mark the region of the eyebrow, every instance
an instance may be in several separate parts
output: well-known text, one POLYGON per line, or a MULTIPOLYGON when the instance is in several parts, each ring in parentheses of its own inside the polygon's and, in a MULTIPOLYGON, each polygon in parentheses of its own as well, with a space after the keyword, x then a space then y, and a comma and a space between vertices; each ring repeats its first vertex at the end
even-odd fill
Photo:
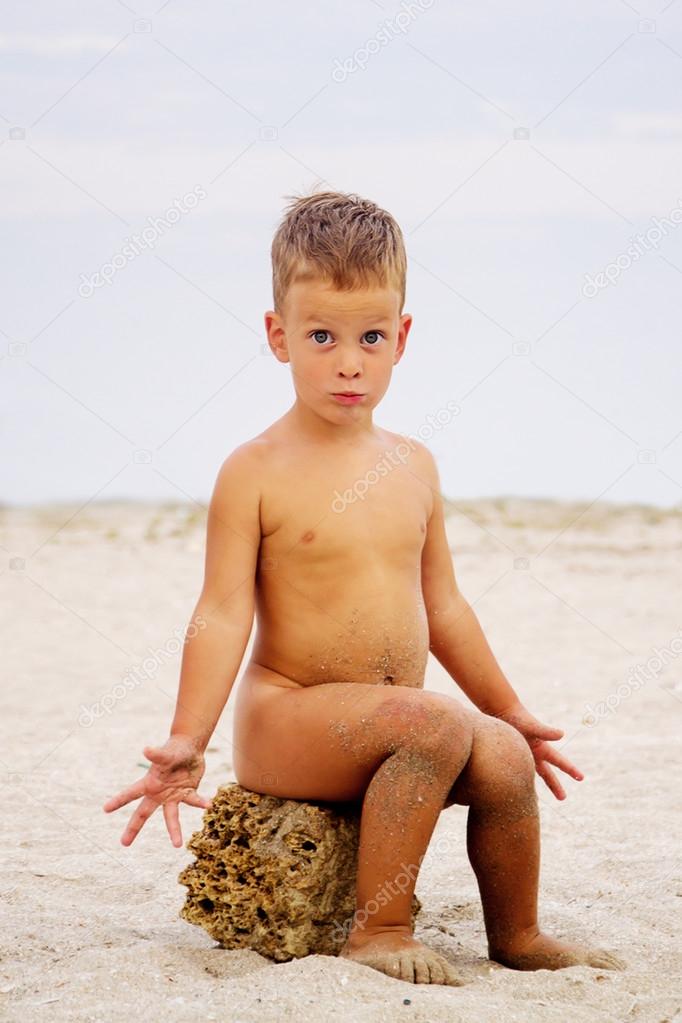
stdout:
MULTIPOLYGON (((375 316, 373 315, 369 315, 366 320, 379 324, 389 324, 391 320, 390 316, 380 315, 375 316)), ((317 314, 305 318, 302 323, 307 326, 313 323, 322 321, 326 319, 326 314, 317 314)))

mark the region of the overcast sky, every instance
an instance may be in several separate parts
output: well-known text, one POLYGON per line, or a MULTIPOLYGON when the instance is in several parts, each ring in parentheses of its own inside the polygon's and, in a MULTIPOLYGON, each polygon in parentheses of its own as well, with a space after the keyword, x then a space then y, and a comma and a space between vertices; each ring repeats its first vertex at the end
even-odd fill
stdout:
POLYGON ((0 176, 2 220, 0 334, 1 503, 10 504, 126 498, 206 501, 225 455, 286 411, 294 398, 289 369, 264 353, 263 311, 272 307, 269 248, 287 196, 320 184, 369 197, 394 213, 404 230, 408 252, 407 310, 415 318, 405 355, 374 418, 379 425, 425 438, 438 460, 444 493, 450 498, 513 495, 674 505, 682 501, 682 174, 682 0, 504 4, 429 0, 280 3, 97 0, 91 3, 38 0, 4 4, 0 40, 0 176), (460 412, 428 439, 423 428, 450 401, 460 412))

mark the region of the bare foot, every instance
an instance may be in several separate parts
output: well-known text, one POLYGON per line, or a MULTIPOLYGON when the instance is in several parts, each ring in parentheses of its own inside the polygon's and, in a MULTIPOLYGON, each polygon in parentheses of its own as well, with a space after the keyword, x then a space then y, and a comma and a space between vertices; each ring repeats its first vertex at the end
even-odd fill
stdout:
POLYGON ((607 951, 559 941, 539 932, 533 936, 527 937, 521 942, 504 949, 496 949, 491 946, 489 950, 489 958, 505 966, 519 970, 560 969, 578 965, 585 965, 596 968, 620 970, 625 968, 624 962, 607 951))
POLYGON ((451 964, 441 955, 413 938, 408 927, 393 927, 371 932, 359 931, 351 934, 339 953, 340 956, 374 968, 394 978, 413 983, 436 984, 459 986, 465 982, 458 978, 451 964))

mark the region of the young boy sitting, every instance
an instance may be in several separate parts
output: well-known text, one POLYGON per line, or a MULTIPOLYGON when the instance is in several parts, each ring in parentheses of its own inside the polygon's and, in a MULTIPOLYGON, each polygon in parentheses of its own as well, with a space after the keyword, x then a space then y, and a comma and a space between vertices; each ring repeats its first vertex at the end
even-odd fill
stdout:
POLYGON ((172 843, 180 847, 179 802, 206 809, 211 803, 196 791, 205 768, 204 753, 238 673, 257 608, 257 629, 251 658, 237 688, 234 725, 234 771, 239 784, 252 791, 301 800, 362 801, 355 918, 340 955, 409 982, 460 984, 453 964, 412 936, 411 905, 417 873, 440 812, 454 803, 468 805, 467 850, 480 890, 490 958, 513 969, 555 969, 580 964, 609 969, 623 966, 611 953, 556 940, 538 929, 537 906, 540 846, 535 771, 559 800, 566 796, 550 764, 580 781, 583 774, 551 745, 564 732, 540 723, 523 705, 495 659, 472 608, 458 589, 446 534, 438 470, 426 446, 376 426, 372 417, 404 352, 413 317, 404 313, 406 258, 401 229, 386 211, 355 195, 323 191, 291 202, 272 244, 274 310, 264 314, 269 345, 277 360, 291 365, 296 398, 290 409, 260 434, 235 449, 221 466, 209 507, 204 585, 193 615, 205 625, 185 641, 177 705, 169 739, 163 747, 145 747, 149 773, 103 805, 108 813, 142 796, 120 840, 127 847, 160 804, 172 843), (480 711, 423 688, 429 649, 480 711), (411 883, 380 904, 375 897, 407 864, 413 864, 411 883))

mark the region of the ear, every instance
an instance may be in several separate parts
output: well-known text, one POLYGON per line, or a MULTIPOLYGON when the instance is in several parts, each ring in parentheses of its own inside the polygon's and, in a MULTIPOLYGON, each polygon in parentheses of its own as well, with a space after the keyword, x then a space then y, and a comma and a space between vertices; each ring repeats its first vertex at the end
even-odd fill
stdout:
POLYGON ((290 361, 284 326, 282 318, 279 314, 272 310, 268 310, 264 315, 264 319, 266 334, 270 348, 278 361, 285 363, 290 361))
POLYGON ((404 314, 400 317, 399 324, 398 335, 396 348, 394 356, 394 365, 396 365, 401 359, 405 349, 407 337, 411 327, 413 319, 410 314, 404 314))

